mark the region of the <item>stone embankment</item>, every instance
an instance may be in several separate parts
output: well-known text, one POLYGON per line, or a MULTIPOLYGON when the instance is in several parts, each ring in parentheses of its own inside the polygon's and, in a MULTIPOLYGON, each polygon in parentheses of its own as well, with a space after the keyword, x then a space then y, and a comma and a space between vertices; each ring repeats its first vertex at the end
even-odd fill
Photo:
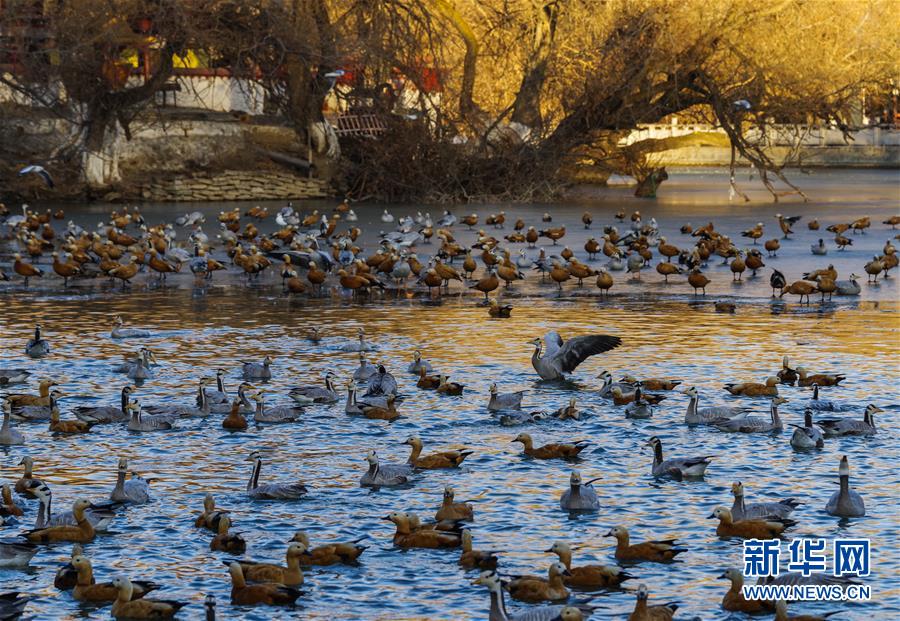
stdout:
POLYGON ((279 171, 252 171, 226 170, 221 172, 150 181, 140 187, 139 198, 146 201, 159 202, 198 202, 248 200, 294 200, 327 197, 330 192, 327 182, 322 180, 279 171))

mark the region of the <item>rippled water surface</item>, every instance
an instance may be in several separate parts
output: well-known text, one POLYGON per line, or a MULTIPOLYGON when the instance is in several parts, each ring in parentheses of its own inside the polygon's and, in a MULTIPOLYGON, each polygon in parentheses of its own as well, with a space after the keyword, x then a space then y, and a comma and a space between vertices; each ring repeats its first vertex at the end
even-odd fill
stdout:
MULTIPOLYGON (((161 597, 190 601, 182 617, 199 618, 206 593, 216 594, 221 618, 486 619, 488 594, 457 566, 458 551, 397 550, 392 543, 393 526, 381 518, 396 509, 431 519, 447 483, 476 506, 475 547, 501 551, 501 573, 544 573, 554 557, 543 552, 557 539, 579 546, 573 563, 614 562, 612 540, 602 537, 612 525, 628 526, 633 541, 679 537, 690 550, 671 565, 643 564, 630 570, 649 586, 653 601, 680 601, 679 618, 726 619, 719 604, 728 584, 716 578, 725 567, 740 565, 740 542, 717 539, 711 509, 731 505, 730 483, 743 480, 749 501, 792 496, 802 501, 789 536, 869 537, 875 546, 871 604, 793 605, 792 613, 845 609, 841 619, 900 619, 898 520, 898 310, 895 282, 824 306, 771 303, 763 281, 733 315, 714 312, 712 300, 694 299, 688 292, 613 296, 611 300, 544 294, 515 300, 512 319, 490 320, 475 296, 455 293, 435 302, 421 295, 390 297, 360 304, 341 297, 289 299, 273 279, 248 289, 225 277, 201 289, 186 283, 101 292, 95 287, 8 289, 0 295, 0 366, 25 366, 38 377, 56 377, 64 391, 63 416, 80 404, 114 402, 126 378, 111 371, 112 364, 141 345, 152 347, 161 363, 155 378, 136 389, 143 403, 192 402, 197 379, 227 368, 226 386, 237 388, 240 361, 274 357, 273 378, 264 388, 268 403, 286 403, 290 386, 320 382, 326 370, 348 379, 357 365, 357 355, 338 351, 362 326, 378 350, 369 357, 394 371, 405 399, 394 424, 344 415, 343 404, 307 407, 300 423, 223 431, 219 416, 179 421, 174 432, 133 434, 116 425, 102 425, 83 437, 52 437, 44 424, 19 424, 28 445, 2 449, 2 479, 14 482, 22 455, 33 455, 36 475, 51 484, 57 511, 78 497, 105 498, 114 485, 117 458, 129 456, 132 469, 153 478, 154 502, 120 512, 110 533, 85 546, 99 580, 120 572, 162 583, 161 597), (851 405, 856 418, 870 401, 884 408, 875 437, 830 439, 821 452, 793 452, 789 432, 775 435, 726 434, 682 424, 687 398, 674 391, 647 421, 625 420, 623 410, 596 395, 598 372, 676 378, 700 388, 703 403, 746 404, 765 416, 768 401, 730 397, 721 387, 727 381, 758 381, 777 370, 785 353, 815 372, 843 372, 848 381, 822 395, 851 405), (232 608, 223 553, 209 552, 209 534, 192 528, 205 492, 212 492, 248 542, 248 558, 282 562, 287 539, 299 528, 309 532, 314 544, 365 537, 367 549, 359 566, 310 569, 297 608, 291 611, 232 608), (584 414, 581 421, 545 421, 528 426, 537 443, 586 439, 592 443, 577 462, 525 460, 511 439, 526 428, 502 428, 487 413, 488 386, 495 380, 503 391, 525 389, 527 410, 555 410, 575 395, 584 414), (408 452, 402 441, 412 433, 421 434, 426 448, 467 447, 475 452, 458 471, 423 471, 407 489, 360 489, 367 450, 376 449, 383 461, 404 462, 408 452), (566 384, 538 383, 530 364, 530 340, 551 328, 566 337, 597 332, 621 336, 622 347, 586 361, 566 384), (651 435, 659 435, 669 456, 716 455, 703 481, 656 481, 650 475, 651 452, 642 446, 651 435), (303 480, 313 491, 300 503, 250 503, 245 492, 251 450, 265 453, 262 481, 303 480), (866 498, 867 517, 841 521, 824 512, 843 454, 849 455, 853 486, 866 498), (599 513, 574 517, 559 510, 558 499, 574 466, 596 482, 602 505, 599 513), (405 369, 414 349, 467 388, 458 399, 418 390, 405 369), (28 361, 21 352, 34 322, 41 322, 53 347, 51 357, 28 361), (113 314, 153 332, 152 338, 117 342, 108 337, 113 314), (309 327, 320 326, 326 338, 314 344, 305 337, 309 327)), ((108 616, 108 612, 82 607, 52 586, 53 573, 71 552, 68 543, 43 547, 27 571, 0 570, 3 589, 31 593, 30 615, 36 619, 108 616)), ((614 591, 597 594, 600 618, 622 618, 634 607, 633 592, 614 591)), ((783 386, 785 422, 799 423, 810 390, 783 386)), ((0 527, 2 537, 11 537, 32 524, 37 506, 31 500, 21 521, 0 527)), ((807 256, 783 263, 795 273, 819 263, 807 256)), ((689 218, 672 212, 656 216, 672 229, 689 218)), ((729 217, 730 211, 703 204, 701 218, 729 217)), ((897 209, 887 201, 870 210, 874 215, 897 209)), ((730 221, 733 235, 745 216, 730 221)), ((888 233, 865 243, 881 245, 888 233)))

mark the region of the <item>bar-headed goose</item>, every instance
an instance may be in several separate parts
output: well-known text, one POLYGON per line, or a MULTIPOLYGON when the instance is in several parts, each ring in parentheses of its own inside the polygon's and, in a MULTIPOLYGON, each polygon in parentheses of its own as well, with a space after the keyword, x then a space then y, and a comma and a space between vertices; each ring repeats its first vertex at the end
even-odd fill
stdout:
POLYGON ((423 367, 426 373, 433 373, 433 367, 427 360, 423 360, 420 351, 416 350, 413 354, 413 362, 408 365, 407 372, 412 374, 419 375, 421 374, 423 367))
POLYGON ((570 476, 570 483, 569 488, 560 496, 560 507, 565 511, 598 511, 600 507, 600 503, 592 484, 595 481, 599 480, 599 477, 583 483, 580 473, 574 470, 570 476))
POLYGON ((270 367, 274 361, 268 354, 261 362, 242 361, 242 371, 243 377, 247 380, 270 380, 272 376, 270 367))
POLYGON ((864 413, 863 420, 852 419, 848 417, 837 419, 822 419, 815 423, 822 428, 826 437, 835 437, 856 435, 857 436, 868 436, 877 434, 874 418, 875 413, 883 412, 884 411, 873 404, 869 404, 864 413))
POLYGON ((143 478, 133 472, 131 478, 126 481, 125 477, 128 471, 128 460, 125 458, 120 458, 118 462, 117 471, 117 480, 114 488, 110 494, 110 500, 114 502, 119 502, 129 504, 145 504, 151 501, 150 490, 150 480, 143 478))
POLYGON ((174 417, 167 415, 145 415, 139 400, 136 399, 128 403, 128 409, 130 413, 130 417, 127 426, 128 431, 141 432, 164 431, 174 429, 174 417))
POLYGON ((820 399, 819 394, 819 386, 817 383, 813 383, 813 397, 806 403, 806 408, 810 410, 832 412, 844 411, 848 408, 843 404, 838 403, 832 400, 820 399))
POLYGON ((286 483, 271 483, 260 485, 259 480, 262 464, 262 456, 258 451, 254 451, 244 460, 253 462, 252 473, 247 485, 247 493, 252 500, 299 500, 308 493, 307 487, 302 482, 286 483))
POLYGON ((365 338, 365 332, 363 328, 358 328, 357 333, 357 340, 346 343, 338 348, 340 351, 349 352, 364 352, 375 351, 377 347, 367 342, 365 338))
POLYGON ((821 431, 814 426, 812 412, 809 408, 804 411, 804 425, 789 424, 795 428, 790 441, 792 447, 803 450, 810 449, 820 449, 824 447, 824 437, 821 431))
POLYGON ((151 336, 150 331, 143 329, 126 327, 123 318, 117 314, 113 321, 114 325, 109 336, 114 339, 139 338, 147 338, 151 336))
POLYGON ((231 399, 225 387, 224 378, 227 372, 223 369, 219 368, 216 372, 216 388, 214 389, 206 388, 205 393, 206 397, 211 406, 219 404, 229 404, 230 406, 231 399))
POLYGON ((378 367, 369 362, 368 361, 365 352, 359 352, 359 365, 352 375, 355 382, 365 382, 378 372, 378 367))
POLYGON ((46 356, 50 353, 50 346, 49 341, 42 337, 42 330, 40 325, 36 325, 33 337, 28 340, 25 349, 25 354, 33 358, 38 358, 46 356))
POLYGON ((408 477, 413 473, 413 466, 406 464, 380 464, 378 458, 377 454, 374 450, 370 450, 365 457, 369 465, 367 472, 360 478, 360 485, 371 487, 387 487, 403 485, 409 481, 408 477))
POLYGON ((291 388, 288 395, 296 402, 301 405, 317 403, 318 404, 330 404, 338 402, 339 398, 334 386, 335 375, 330 371, 325 374, 325 385, 308 385, 291 388))
POLYGON ((148 347, 142 347, 136 354, 127 356, 123 362, 118 364, 113 367, 113 372, 129 374, 133 373, 135 368, 139 366, 149 369, 153 365, 158 363, 154 353, 148 347))
POLYGON ((25 445, 25 438, 22 433, 12 428, 10 419, 12 409, 9 400, 4 399, 2 404, 3 418, 2 427, 0 427, 0 445, 10 446, 17 445, 25 445))
POLYGON ((80 406, 73 409, 73 412, 77 418, 83 421, 91 423, 99 424, 125 421, 131 416, 128 407, 131 396, 136 389, 130 384, 123 387, 120 393, 119 403, 117 405, 101 406, 80 406))
POLYGON ((504 410, 517 410, 521 409, 521 404, 525 391, 519 391, 508 393, 500 393, 496 383, 492 383, 490 387, 490 397, 488 405, 488 410, 494 412, 504 410))
POLYGON ((31 543, 12 541, 0 541, 0 568, 14 568, 27 567, 31 559, 37 552, 38 548, 31 543))
POLYGON ((258 423, 281 423, 294 422, 299 419, 303 412, 301 407, 293 405, 278 405, 270 407, 265 405, 263 391, 259 391, 250 397, 256 402, 256 408, 254 414, 254 420, 258 423))
POLYGON ((699 398, 699 394, 696 387, 688 387, 681 391, 684 394, 688 395, 690 399, 685 416, 684 424, 693 425, 709 425, 718 423, 742 414, 747 410, 743 407, 735 407, 721 406, 702 408, 698 408, 699 398))
POLYGON ((376 373, 371 376, 367 381, 364 397, 376 395, 392 395, 396 396, 398 393, 398 386, 396 380, 392 374, 388 372, 383 365, 379 365, 376 373))
POLYGON ((841 517, 862 517, 866 515, 865 505, 862 496, 857 492, 851 489, 849 481, 850 472, 848 459, 845 454, 840 461, 839 470, 839 479, 840 489, 833 494, 826 505, 826 510, 829 514, 841 517))
POLYGON ((784 518, 790 515, 801 503, 793 498, 789 498, 771 502, 745 503, 744 488, 742 482, 738 481, 732 484, 732 493, 734 497, 731 513, 734 520, 759 519, 770 517, 784 518))
POLYGON ((48 401, 46 405, 29 405, 13 408, 11 411, 12 418, 19 421, 32 422, 45 422, 51 420, 54 409, 58 411, 58 404, 59 400, 63 395, 62 391, 55 389, 48 394, 48 401))
POLYGON ((663 455, 662 442, 657 436, 652 436, 646 443, 653 448, 654 457, 651 469, 652 473, 655 477, 669 477, 679 480, 688 477, 698 478, 703 477, 713 455, 707 455, 688 458, 674 458, 664 459, 663 455))
POLYGON ((195 404, 172 404, 166 403, 149 405, 144 408, 144 415, 159 416, 166 417, 171 419, 189 417, 204 417, 209 415, 211 411, 210 403, 206 392, 206 388, 212 381, 207 378, 203 378, 199 380, 195 404))
POLYGON ((787 400, 781 397, 775 397, 770 402, 770 416, 769 420, 762 417, 749 415, 738 416, 724 421, 713 423, 715 427, 721 431, 728 432, 753 433, 766 433, 779 432, 783 430, 783 425, 778 412, 778 407, 781 403, 785 403, 787 400))
POLYGON ((20 368, 0 368, 0 386, 5 386, 11 384, 27 382, 29 377, 31 376, 31 372, 20 368))
POLYGON ((531 343, 535 348, 532 358, 532 365, 543 380, 555 380, 564 378, 564 374, 572 372, 582 362, 591 356, 608 351, 617 347, 621 344, 621 339, 615 336, 603 335, 592 335, 575 337, 565 342, 557 332, 550 332, 545 335, 546 350, 542 352, 541 338, 535 338, 531 343))

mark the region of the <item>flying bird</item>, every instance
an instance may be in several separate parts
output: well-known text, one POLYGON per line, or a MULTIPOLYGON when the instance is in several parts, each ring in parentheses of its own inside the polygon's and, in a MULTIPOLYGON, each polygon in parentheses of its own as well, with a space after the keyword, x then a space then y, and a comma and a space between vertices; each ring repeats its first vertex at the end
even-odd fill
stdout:
POLYGON ((39 165, 28 165, 21 169, 18 173, 19 176, 23 176, 29 174, 35 174, 41 177, 49 188, 54 188, 54 183, 52 178, 48 171, 43 167, 39 165))

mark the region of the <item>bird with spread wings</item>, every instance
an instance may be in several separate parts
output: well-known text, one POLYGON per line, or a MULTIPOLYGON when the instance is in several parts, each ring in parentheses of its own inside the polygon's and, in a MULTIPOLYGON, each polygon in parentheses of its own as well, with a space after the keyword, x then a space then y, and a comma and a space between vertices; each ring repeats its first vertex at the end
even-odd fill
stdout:
POLYGON ((556 331, 552 331, 543 336, 546 347, 542 354, 542 342, 539 337, 530 342, 536 347, 532 359, 532 365, 543 380, 554 380, 563 378, 566 373, 571 373, 580 364, 589 357, 618 347, 621 343, 621 338, 608 335, 591 335, 575 337, 565 342, 556 331))

